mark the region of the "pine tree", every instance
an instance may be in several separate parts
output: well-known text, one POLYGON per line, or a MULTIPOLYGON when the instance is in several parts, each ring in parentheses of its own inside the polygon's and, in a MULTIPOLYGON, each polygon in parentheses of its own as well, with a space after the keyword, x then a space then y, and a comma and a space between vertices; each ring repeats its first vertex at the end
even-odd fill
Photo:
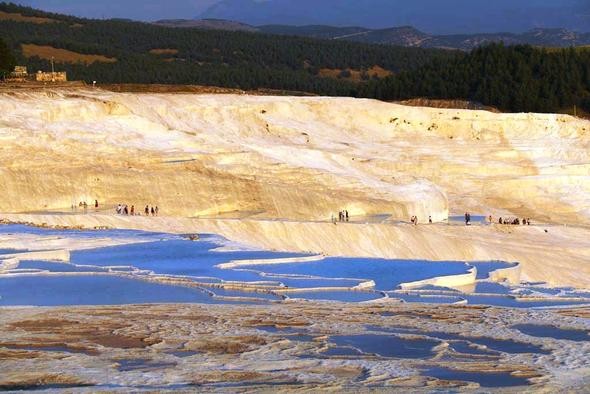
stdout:
POLYGON ((16 61, 14 56, 12 52, 8 46, 2 38, 0 38, 0 76, 4 76, 11 72, 14 68, 16 61))

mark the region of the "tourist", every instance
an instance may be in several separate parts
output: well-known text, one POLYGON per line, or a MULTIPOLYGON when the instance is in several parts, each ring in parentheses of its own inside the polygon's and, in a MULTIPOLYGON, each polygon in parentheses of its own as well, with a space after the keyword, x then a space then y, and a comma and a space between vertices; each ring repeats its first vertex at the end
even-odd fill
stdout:
POLYGON ((502 217, 500 217, 498 222, 499 224, 503 224, 503 221, 502 217))
POLYGON ((429 223, 432 224, 433 222, 432 218, 433 217, 429 216, 429 223))
POLYGON ((488 219, 490 224, 494 223, 493 222, 493 218, 492 215, 489 215, 488 219))
POLYGON ((155 216, 155 212, 154 207, 151 207, 151 215, 154 216, 155 216))
POLYGON ((349 214, 348 210, 345 210, 346 223, 347 222, 349 222, 349 214))
POLYGON ((157 216, 159 212, 159 209, 157 205, 155 208, 155 215, 157 216))
POLYGON ((133 216, 135 215, 135 208, 133 204, 130 209, 130 213, 132 217, 133 216))
POLYGON ((98 209, 99 205, 98 201, 96 199, 95 201, 95 209, 98 209))
POLYGON ((124 207, 124 214, 127 215, 129 214, 128 206, 126 204, 124 207))
POLYGON ((530 226, 530 218, 527 218, 527 225, 530 226))
POLYGON ((469 213, 467 211, 465 214, 465 223, 466 225, 470 225, 471 217, 469 213))
POLYGON ((145 210, 145 216, 149 216, 149 207, 150 206, 146 205, 145 210))

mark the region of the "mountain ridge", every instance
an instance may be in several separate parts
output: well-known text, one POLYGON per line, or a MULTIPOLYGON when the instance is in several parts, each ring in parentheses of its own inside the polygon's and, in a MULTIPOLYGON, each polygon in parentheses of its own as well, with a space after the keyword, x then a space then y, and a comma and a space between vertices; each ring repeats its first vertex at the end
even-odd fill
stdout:
POLYGON ((399 0, 300 0, 220 0, 203 12, 197 17, 234 20, 257 26, 272 24, 287 25, 299 25, 366 26, 372 29, 381 29, 396 26, 410 25, 434 35, 466 34, 472 32, 490 33, 501 32, 523 33, 535 28, 545 28, 558 26, 574 31, 587 31, 590 24, 590 3, 586 0, 498 0, 486 2, 468 0, 456 0, 445 2, 438 0, 415 0, 411 2, 399 0))
POLYGON ((276 24, 255 26, 239 22, 220 19, 197 19, 193 20, 161 20, 153 23, 164 26, 181 28, 185 27, 217 30, 244 31, 260 33, 307 37, 332 40, 343 40, 373 44, 394 45, 412 47, 457 49, 468 51, 485 44, 496 42, 503 42, 508 45, 526 44, 544 47, 559 47, 582 46, 590 45, 590 32, 586 33, 577 32, 562 28, 540 28, 532 29, 523 33, 512 33, 508 32, 441 35, 432 35, 424 32, 412 26, 400 26, 381 29, 372 29, 360 26, 346 26, 342 27, 326 25, 308 25, 300 26, 276 24))

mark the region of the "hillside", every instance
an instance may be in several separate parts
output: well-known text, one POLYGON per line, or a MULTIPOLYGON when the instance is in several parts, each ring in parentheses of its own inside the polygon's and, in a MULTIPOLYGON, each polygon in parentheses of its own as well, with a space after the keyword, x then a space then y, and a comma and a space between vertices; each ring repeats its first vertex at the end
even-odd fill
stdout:
POLYGON ((521 32, 540 27, 552 27, 559 26, 570 30, 587 32, 590 25, 590 2, 583 0, 501 0, 489 1, 455 0, 451 1, 431 0, 398 1, 388 0, 254 0, 220 0, 198 17, 234 20, 256 26, 269 24, 302 25, 361 26, 372 28, 386 28, 392 26, 412 26, 436 35, 465 34, 473 32, 494 33, 498 31, 521 32))
POLYGON ((249 25, 238 22, 216 19, 198 19, 192 20, 188 19, 172 19, 168 20, 159 20, 153 23, 165 27, 188 28, 195 28, 216 30, 237 31, 256 32, 260 29, 249 25))
POLYGON ((381 29, 374 29, 356 26, 344 27, 321 25, 307 25, 303 26, 283 25, 268 25, 254 26, 232 21, 222 20, 197 20, 188 20, 156 21, 158 25, 183 28, 199 28, 223 30, 239 30, 262 33, 316 38, 320 39, 339 40, 364 43, 411 47, 455 49, 467 51, 486 44, 502 42, 507 45, 529 45, 541 47, 549 47, 564 48, 574 46, 585 46, 590 45, 590 33, 581 33, 559 28, 536 28, 523 33, 480 33, 453 35, 434 35, 423 32, 411 26, 404 26, 381 29))
MULTIPOLYGON (((590 112, 590 51, 552 48, 547 50, 526 46, 508 46, 492 44, 468 52, 351 42, 341 36, 335 40, 210 29, 181 29, 122 20, 90 20, 40 12, 32 9, 1 3, 0 10, 5 17, 0 22, 0 30, 21 64, 25 64, 32 70, 49 70, 51 58, 58 62, 57 69, 66 71, 71 79, 102 84, 149 84, 200 85, 242 90, 285 91, 328 96, 345 96, 375 98, 390 101, 413 99, 462 100, 494 107, 506 112, 573 112, 572 108, 580 108, 580 113, 590 112)), ((399 45, 421 45, 429 39, 414 29, 407 27, 387 31, 381 38, 390 41, 397 37, 399 45)), ((348 37, 362 37, 364 33, 348 30, 348 37)), ((208 21, 214 26, 225 25, 220 21, 208 21)), ((546 41, 546 35, 539 33, 537 37, 546 41)))
MULTIPOLYGON (((449 51, 394 47, 345 42, 336 43, 323 40, 251 33, 242 31, 225 31, 206 29, 178 29, 150 24, 118 20, 91 20, 46 13, 0 2, 0 10, 5 16, 0 22, 1 35, 10 45, 21 62, 28 64, 31 69, 49 69, 50 51, 57 53, 68 51, 67 55, 56 59, 71 78, 102 83, 161 83, 210 85, 248 90, 262 88, 308 92, 326 95, 355 95, 355 83, 344 79, 325 78, 318 74, 321 69, 343 70, 350 69, 357 71, 378 67, 393 73, 418 67, 436 58, 451 57, 449 51), (42 54, 26 50, 32 46, 45 48, 42 54), (97 60, 90 63, 89 59, 117 59, 109 64, 97 60), (52 23, 38 23, 40 19, 52 23)), ((219 22, 209 21, 213 25, 219 22)))
POLYGON ((375 44, 396 45, 412 47, 457 49, 467 51, 486 44, 503 42, 507 45, 513 45, 526 44, 541 47, 565 47, 590 45, 590 33, 579 33, 563 29, 546 29, 538 28, 520 34, 510 33, 496 33, 449 35, 430 35, 409 26, 380 29, 370 29, 362 27, 303 26, 268 25, 257 27, 258 31, 267 33, 310 37, 337 40, 343 40, 375 44))

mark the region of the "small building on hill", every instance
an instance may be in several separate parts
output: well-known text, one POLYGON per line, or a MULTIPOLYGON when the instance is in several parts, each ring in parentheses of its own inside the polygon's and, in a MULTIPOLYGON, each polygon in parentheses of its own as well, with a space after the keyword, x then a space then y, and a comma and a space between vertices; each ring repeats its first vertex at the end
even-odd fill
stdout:
POLYGON ((38 82, 66 82, 67 80, 67 73, 65 72, 48 72, 38 71, 34 76, 34 80, 38 82))
POLYGON ((13 72, 8 75, 7 80, 13 82, 24 82, 28 81, 43 82, 67 82, 67 72, 50 72, 38 71, 37 73, 29 74, 26 66, 16 66, 13 72))
POLYGON ((12 72, 8 75, 8 79, 18 81, 24 81, 30 78, 29 77, 28 71, 26 66, 16 66, 13 72, 12 72))

